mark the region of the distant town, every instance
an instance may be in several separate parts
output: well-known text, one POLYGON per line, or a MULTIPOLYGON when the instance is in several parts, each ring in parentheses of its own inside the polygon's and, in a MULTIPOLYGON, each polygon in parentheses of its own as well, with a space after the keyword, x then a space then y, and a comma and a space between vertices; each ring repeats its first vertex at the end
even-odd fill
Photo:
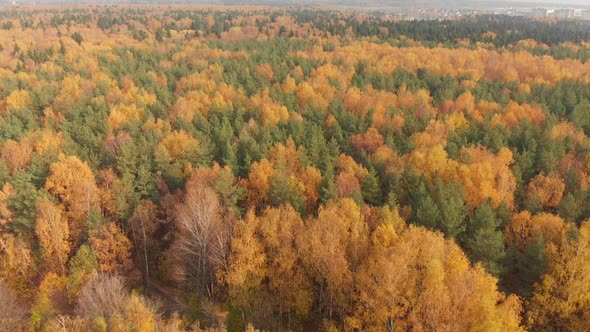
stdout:
POLYGON ((532 8, 510 7, 500 7, 498 8, 480 8, 476 9, 462 8, 457 9, 453 8, 398 8, 394 11, 388 11, 385 16, 405 20, 436 20, 453 19, 477 15, 487 15, 491 14, 498 15, 519 16, 528 17, 553 18, 563 20, 581 20, 590 21, 590 10, 579 8, 556 8, 540 7, 532 8))

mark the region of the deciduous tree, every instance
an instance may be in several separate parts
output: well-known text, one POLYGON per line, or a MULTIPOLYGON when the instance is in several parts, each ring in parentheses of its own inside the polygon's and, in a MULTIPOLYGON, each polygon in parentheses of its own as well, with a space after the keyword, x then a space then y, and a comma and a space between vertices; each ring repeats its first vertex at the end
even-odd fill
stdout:
POLYGON ((70 232, 73 246, 75 246, 80 243, 84 232, 84 222, 90 210, 98 208, 99 200, 98 191, 93 173, 89 166, 78 158, 74 156, 67 157, 61 156, 58 162, 51 165, 49 175, 45 184, 45 188, 62 202, 65 208, 66 216, 70 223, 70 232))
POLYGON ((63 215, 63 211, 61 206, 56 206, 49 198, 40 198, 37 202, 37 217, 35 231, 41 245, 44 249, 42 255, 44 260, 46 270, 66 275, 66 265, 71 248, 69 237, 69 227, 68 222, 63 215))
POLYGON ((372 236, 370 251, 372 259, 365 261, 358 276, 356 297, 358 300, 354 315, 347 320, 350 327, 374 331, 415 330, 437 330, 442 328, 452 330, 488 330, 523 331, 520 322, 521 304, 516 296, 507 297, 497 290, 495 279, 489 275, 479 266, 472 267, 457 245, 438 234, 419 227, 412 226, 398 234, 391 225, 380 225, 372 236))
POLYGON ((193 285, 199 290, 212 295, 216 279, 216 274, 226 264, 230 227, 221 219, 219 200, 215 191, 203 183, 191 182, 191 186, 187 187, 184 198, 177 208, 176 224, 178 229, 177 237, 172 247, 178 258, 178 268, 176 272, 176 278, 193 285))
POLYGON ((587 262, 590 258, 590 223, 586 222, 580 227, 578 239, 563 239, 564 244, 560 247, 552 243, 547 244, 548 270, 541 280, 535 287, 534 293, 530 301, 527 317, 527 322, 530 328, 534 329, 551 326, 556 329, 566 331, 577 331, 585 329, 590 322, 590 271, 587 262))
POLYGON ((129 240, 118 226, 113 222, 108 222, 95 229, 89 231, 89 240, 90 246, 96 255, 99 262, 99 270, 102 272, 115 274, 128 272, 133 266, 130 258, 132 245, 129 240))
POLYGON ((25 330, 27 325, 28 325, 25 319, 26 311, 22 304, 16 291, 12 289, 3 283, 0 283, 0 308, 3 308, 0 312, 0 329, 7 331, 16 331, 25 330))
POLYGON ((541 173, 532 179, 527 188, 527 199, 537 199, 540 205, 544 207, 555 207, 559 205, 562 199, 565 189, 565 185, 562 179, 561 180, 557 174, 552 173, 547 176, 541 173))

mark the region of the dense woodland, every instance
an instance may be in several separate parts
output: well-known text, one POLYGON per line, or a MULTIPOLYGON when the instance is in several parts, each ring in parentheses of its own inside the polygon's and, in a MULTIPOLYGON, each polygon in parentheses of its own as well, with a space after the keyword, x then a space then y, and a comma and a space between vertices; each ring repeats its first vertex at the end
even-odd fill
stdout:
POLYGON ((537 21, 499 16, 481 16, 454 21, 398 22, 383 16, 329 10, 250 7, 150 7, 92 6, 84 7, 0 8, 0 331, 256 331, 584 331, 590 326, 590 115, 590 25, 578 22, 537 21))

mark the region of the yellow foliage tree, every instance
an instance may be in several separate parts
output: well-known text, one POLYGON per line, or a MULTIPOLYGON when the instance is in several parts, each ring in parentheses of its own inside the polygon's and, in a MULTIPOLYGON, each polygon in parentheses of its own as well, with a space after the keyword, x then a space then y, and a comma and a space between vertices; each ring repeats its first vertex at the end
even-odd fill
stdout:
POLYGON ((73 246, 75 246, 80 243, 84 228, 84 221, 88 212, 92 209, 98 209, 99 205, 99 193, 95 181, 94 174, 88 165, 75 156, 66 157, 60 156, 59 161, 51 165, 49 175, 45 184, 45 188, 62 202, 65 208, 66 216, 70 223, 70 232, 73 246))
POLYGON ((143 111, 134 104, 128 105, 123 104, 119 104, 112 108, 108 117, 107 122, 110 128, 115 130, 120 128, 123 125, 131 121, 139 121, 143 115, 143 111))
POLYGON ((360 265, 367 257, 369 234, 368 226, 359 208, 352 199, 345 198, 340 201, 331 201, 319 211, 317 219, 307 220, 305 229, 298 240, 303 265, 317 287, 315 291, 320 298, 321 310, 326 310, 330 320, 337 316, 341 317, 351 309, 352 303, 350 296, 353 292, 354 276, 360 265))
POLYGON ((367 331, 436 331, 440 330, 457 331, 524 331, 520 326, 520 301, 514 296, 507 297, 497 290, 496 281, 479 266, 471 267, 468 260, 456 244, 449 240, 445 240, 442 235, 424 229, 411 226, 399 234, 390 223, 379 226, 373 234, 370 249, 370 260, 365 261, 357 280, 357 305, 354 315, 348 318, 349 327, 367 331))
POLYGON ((31 105, 31 99, 28 91, 24 90, 13 90, 10 94, 5 100, 6 110, 9 112, 13 112, 17 111, 22 108, 27 107, 31 105))
POLYGON ((251 318, 260 323, 267 323, 273 312, 282 316, 294 314, 302 318, 310 311, 312 297, 310 285, 303 268, 299 262, 299 251, 296 239, 303 230, 303 223, 300 217, 290 205, 280 207, 266 209, 262 216, 257 217, 251 212, 247 215, 245 220, 239 222, 232 242, 232 253, 230 260, 230 267, 227 273, 226 278, 231 296, 247 311, 251 318))
POLYGON ((13 174, 25 168, 30 163, 33 149, 28 139, 21 139, 20 141, 8 140, 3 144, 1 149, 0 154, 13 174))
POLYGON ((17 291, 22 295, 29 296, 35 291, 32 285, 33 279, 37 276, 35 268, 34 270, 35 259, 31 250, 26 241, 22 238, 0 231, 0 278, 4 280, 9 286, 17 291))
POLYGON ((67 221, 63 216, 63 209, 59 206, 54 205, 48 198, 42 198, 37 201, 37 218, 35 226, 35 231, 40 243, 44 250, 42 254, 44 261, 47 270, 65 275, 66 273, 66 263, 71 249, 69 241, 69 226, 67 221))
POLYGON ((538 200, 539 204, 544 207, 555 207, 559 205, 562 199, 565 188, 565 184, 561 178, 556 173, 552 173, 547 176, 541 173, 533 178, 529 184, 527 190, 527 199, 534 199, 538 200))
POLYGON ((89 231, 89 242, 92 249, 95 252, 99 262, 100 271, 110 273, 127 273, 132 267, 132 262, 130 256, 130 251, 132 246, 129 240, 121 230, 114 222, 103 224, 97 229, 89 231))
POLYGON ((590 266, 588 262, 590 258, 590 222, 586 221, 579 229, 579 236, 578 240, 564 239, 561 248, 551 243, 547 245, 548 267, 546 273, 535 287, 534 294, 530 301, 527 316, 527 322, 532 331, 550 326, 553 329, 563 331, 582 331, 587 329, 590 324, 590 266))

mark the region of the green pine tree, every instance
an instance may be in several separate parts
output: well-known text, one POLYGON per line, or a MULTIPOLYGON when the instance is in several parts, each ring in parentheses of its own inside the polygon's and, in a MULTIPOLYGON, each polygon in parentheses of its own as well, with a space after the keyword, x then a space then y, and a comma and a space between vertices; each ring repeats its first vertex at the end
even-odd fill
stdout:
POLYGON ((437 223, 439 229, 443 231, 447 237, 454 238, 465 231, 465 223, 467 210, 464 199, 465 194, 462 186, 456 182, 452 182, 448 184, 443 183, 439 178, 434 185, 434 199, 440 211, 440 218, 437 223))
POLYGON ((412 206, 413 214, 412 222, 418 225, 424 226, 433 229, 435 229, 438 223, 440 216, 440 212, 438 206, 430 195, 423 180, 417 185, 419 186, 410 192, 410 202, 412 206))
POLYGON ((494 211, 488 202, 483 202, 475 211, 469 222, 468 231, 466 235, 466 251, 473 262, 481 262, 484 267, 487 271, 496 276, 500 275, 503 269, 502 262, 506 255, 504 234, 499 228, 501 221, 497 219, 494 211))
POLYGON ((371 168, 368 175, 363 179, 362 188, 362 195, 365 202, 372 205, 376 206, 381 205, 382 195, 379 182, 377 173, 374 168, 371 168))

